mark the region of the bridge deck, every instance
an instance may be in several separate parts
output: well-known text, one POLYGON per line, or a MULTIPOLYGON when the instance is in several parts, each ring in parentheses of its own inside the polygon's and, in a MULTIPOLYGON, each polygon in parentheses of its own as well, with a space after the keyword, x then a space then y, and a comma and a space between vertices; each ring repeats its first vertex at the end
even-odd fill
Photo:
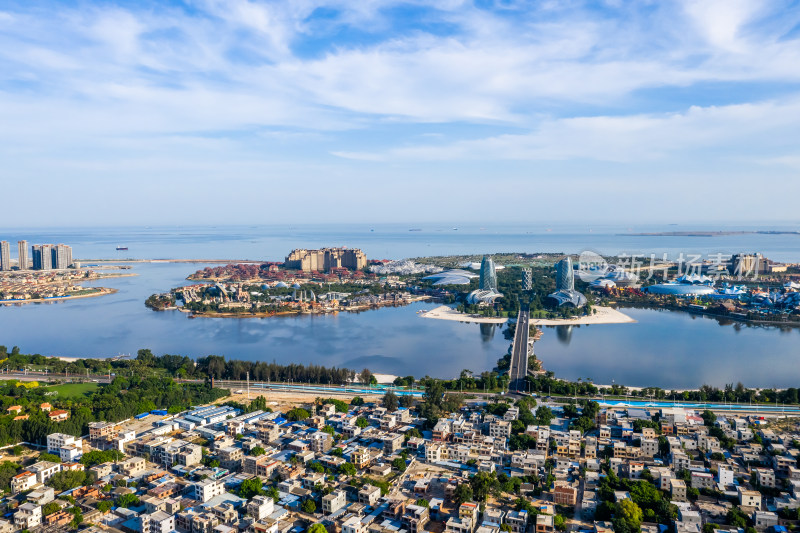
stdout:
POLYGON ((529 310, 525 307, 521 307, 517 321, 515 334, 512 349, 512 353, 509 374, 510 379, 509 386, 509 391, 524 391, 526 387, 525 383, 525 379, 527 375, 529 350, 529 337, 530 315, 529 310))

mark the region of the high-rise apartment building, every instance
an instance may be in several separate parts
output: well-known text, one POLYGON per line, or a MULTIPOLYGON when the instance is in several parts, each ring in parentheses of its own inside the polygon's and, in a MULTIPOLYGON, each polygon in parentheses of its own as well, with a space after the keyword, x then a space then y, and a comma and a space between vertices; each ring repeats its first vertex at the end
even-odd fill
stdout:
POLYGON ((359 249, 335 248, 326 248, 318 250, 295 249, 286 258, 284 265, 287 268, 292 268, 302 270, 308 272, 314 271, 323 272, 336 268, 347 268, 353 270, 359 270, 367 267, 367 258, 363 251, 359 249))
POLYGON ((11 269, 10 256, 10 244, 6 241, 0 241, 0 270, 6 271, 11 269))
POLYGON ((33 270, 52 270, 52 246, 47 244, 42 245, 34 245, 32 248, 33 270))
POLYGON ((27 270, 30 268, 29 259, 28 248, 28 244, 26 240, 19 240, 18 243, 18 266, 19 270, 27 270))
POLYGON ((59 244, 52 247, 52 269, 67 269, 72 263, 72 251, 71 247, 63 244, 59 244))

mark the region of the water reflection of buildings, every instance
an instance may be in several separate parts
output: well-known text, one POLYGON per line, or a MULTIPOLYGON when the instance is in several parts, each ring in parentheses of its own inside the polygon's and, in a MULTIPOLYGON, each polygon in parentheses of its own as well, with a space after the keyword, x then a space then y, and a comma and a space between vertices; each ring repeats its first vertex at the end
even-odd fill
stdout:
POLYGON ((556 329, 556 335, 559 342, 565 345, 569 345, 570 344, 574 326, 572 325, 560 325, 555 327, 556 329))
POLYGON ((479 323, 481 338, 482 342, 488 342, 492 340, 495 334, 495 332, 498 326, 497 324, 489 323, 479 323))

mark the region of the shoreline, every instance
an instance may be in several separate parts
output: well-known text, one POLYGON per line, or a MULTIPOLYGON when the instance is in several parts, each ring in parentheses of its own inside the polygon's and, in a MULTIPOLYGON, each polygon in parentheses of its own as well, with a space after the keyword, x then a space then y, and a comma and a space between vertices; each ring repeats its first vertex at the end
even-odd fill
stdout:
MULTIPOLYGON (((597 313, 589 316, 582 316, 565 319, 530 319, 530 324, 538 326, 581 325, 608 324, 636 323, 636 320, 613 308, 597 306, 592 309, 597 309, 597 313)), ((515 319, 496 317, 485 317, 461 313, 445 304, 434 309, 419 314, 420 317, 462 322, 473 323, 503 324, 515 319)))
POLYGON ((170 308, 156 311, 167 311, 176 310, 180 312, 188 314, 188 318, 237 318, 241 319, 252 318, 269 318, 285 316, 316 316, 335 315, 339 313, 357 313, 391 307, 404 307, 421 301, 425 301, 429 297, 425 296, 423 297, 416 297, 407 302, 401 303, 392 303, 384 305, 375 305, 357 306, 318 311, 304 311, 260 312, 252 313, 248 311, 239 313, 235 312, 197 312, 188 310, 183 307, 170 308))
POLYGON ((442 305, 438 307, 418 314, 421 318, 429 318, 453 321, 475 323, 504 324, 508 322, 510 318, 498 317, 485 317, 477 315, 472 315, 461 313, 454 309, 446 305, 442 305))
POLYGON ((635 323, 636 320, 612 307, 595 306, 593 309, 597 310, 597 313, 589 316, 582 316, 565 319, 530 319, 530 324, 538 326, 580 325, 609 324, 635 323))
POLYGON ((118 289, 99 287, 99 291, 94 293, 88 294, 53 297, 48 298, 17 300, 0 300, 0 305, 37 303, 42 303, 56 301, 66 301, 75 299, 97 297, 117 293, 118 289))

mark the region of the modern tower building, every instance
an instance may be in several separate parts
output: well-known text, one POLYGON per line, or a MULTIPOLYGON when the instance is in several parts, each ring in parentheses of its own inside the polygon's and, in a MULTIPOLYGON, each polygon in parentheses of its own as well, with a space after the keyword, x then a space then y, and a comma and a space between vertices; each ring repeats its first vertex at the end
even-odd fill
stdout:
POLYGON ((556 290, 574 290, 574 273, 571 258, 567 257, 558 262, 556 265, 556 290))
POLYGON ((481 263, 480 269, 479 288, 467 295, 467 302, 475 304, 480 303, 493 304, 495 299, 504 296, 496 290, 498 286, 495 266, 492 259, 488 256, 484 256, 481 263))
POLYGON ((47 244, 43 244, 41 245, 34 245, 32 248, 33 270, 52 270, 52 246, 47 244))
POLYGON ((29 259, 28 248, 28 244, 26 240, 19 240, 18 243, 18 266, 19 270, 27 270, 30 268, 29 259))
POLYGON ((482 260, 480 269, 479 288, 481 290, 497 290, 498 286, 495 266, 492 259, 485 255, 482 260))
POLYGON ((10 255, 10 244, 6 241, 0 241, 0 270, 5 271, 11 270, 10 255))
POLYGON ((556 264, 556 291, 548 296, 549 301, 556 306, 562 306, 581 307, 585 305, 587 301, 585 296, 574 289, 574 272, 571 259, 570 257, 565 257, 556 264))
POLYGON ((59 244, 52 247, 52 269, 67 269, 72 263, 72 251, 71 247, 63 244, 59 244))
POLYGON ((523 290, 527 291, 531 291, 533 288, 533 283, 532 270, 529 268, 524 268, 522 271, 522 282, 523 290))

